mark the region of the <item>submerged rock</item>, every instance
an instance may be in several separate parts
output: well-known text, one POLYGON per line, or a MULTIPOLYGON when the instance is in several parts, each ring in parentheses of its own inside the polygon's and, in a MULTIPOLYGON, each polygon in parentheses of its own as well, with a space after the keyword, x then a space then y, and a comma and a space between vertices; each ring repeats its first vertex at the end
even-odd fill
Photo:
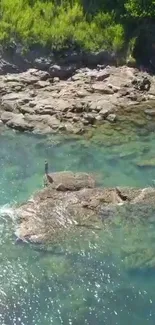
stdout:
POLYGON ((139 167, 155 167, 155 158, 151 158, 147 160, 137 161, 136 165, 139 167))
POLYGON ((103 188, 97 187, 95 180, 92 176, 85 173, 79 173, 75 174, 69 171, 50 174, 53 180, 53 183, 35 194, 32 199, 15 208, 15 213, 17 217, 18 225, 16 231, 16 236, 24 240, 37 243, 48 242, 60 242, 69 232, 97 230, 102 229, 104 220, 108 218, 114 218, 116 213, 116 208, 125 204, 139 204, 144 203, 155 205, 155 189, 153 188, 140 189, 128 188, 103 188))

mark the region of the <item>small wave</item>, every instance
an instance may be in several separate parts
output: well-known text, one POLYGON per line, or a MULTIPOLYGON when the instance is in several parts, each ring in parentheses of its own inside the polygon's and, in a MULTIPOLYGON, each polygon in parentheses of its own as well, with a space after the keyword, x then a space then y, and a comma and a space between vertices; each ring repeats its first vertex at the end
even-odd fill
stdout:
POLYGON ((12 218, 10 219, 15 220, 15 214, 14 210, 13 205, 9 204, 4 204, 6 205, 0 206, 0 219, 3 219, 7 217, 12 218))

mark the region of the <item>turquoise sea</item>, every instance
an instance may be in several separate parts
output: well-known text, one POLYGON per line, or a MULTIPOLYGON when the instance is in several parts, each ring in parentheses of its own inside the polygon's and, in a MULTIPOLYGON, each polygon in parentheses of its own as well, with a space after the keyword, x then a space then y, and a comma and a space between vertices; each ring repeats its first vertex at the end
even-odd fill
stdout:
POLYGON ((88 139, 77 139, 54 135, 47 137, 27 135, 9 131, 1 133, 0 140, 0 325, 100 325, 155 325, 155 211, 152 207, 143 206, 135 209, 130 207, 123 208, 110 225, 104 230, 90 233, 89 238, 78 235, 73 238, 66 238, 60 245, 42 248, 27 244, 16 244, 13 224, 10 218, 4 217, 4 212, 8 211, 11 215, 11 205, 15 202, 20 202, 27 199, 32 193, 43 185, 44 161, 48 160, 51 171, 67 170, 93 172, 101 186, 134 186, 138 187, 155 186, 155 132, 135 132, 136 136, 123 143, 121 135, 120 143, 108 145, 101 138, 99 142, 88 139))

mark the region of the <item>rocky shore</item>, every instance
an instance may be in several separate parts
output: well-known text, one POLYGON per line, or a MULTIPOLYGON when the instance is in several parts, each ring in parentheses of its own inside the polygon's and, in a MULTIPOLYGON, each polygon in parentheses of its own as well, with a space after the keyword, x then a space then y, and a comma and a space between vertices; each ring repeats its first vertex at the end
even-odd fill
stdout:
MULTIPOLYGON (((147 188, 143 189, 131 188, 102 188, 97 185, 93 176, 83 173, 73 173, 68 171, 49 174, 53 178, 53 183, 39 191, 28 201, 19 206, 16 206, 14 211, 17 223, 16 234, 18 240, 36 243, 42 243, 49 242, 54 243, 58 241, 60 242, 69 232, 73 233, 78 231, 82 232, 97 231, 103 229, 106 220, 115 217, 119 208, 127 206, 136 206, 139 208, 146 204, 146 212, 148 206, 155 207, 155 188, 147 188)), ((148 213, 142 213, 144 219, 148 213)))
POLYGON ((0 112, 0 116, 1 124, 5 124, 7 127, 22 131, 45 134, 51 133, 62 132, 77 134, 82 134, 90 128, 95 128, 99 125, 107 123, 118 123, 122 116, 133 119, 138 122, 141 118, 144 120, 155 120, 155 78, 142 71, 124 66, 120 67, 102 66, 98 65, 96 69, 82 68, 74 71, 60 66, 52 65, 48 72, 36 69, 29 69, 25 72, 0 75, 0 95, 1 99, 0 112), (142 85, 145 75, 151 84, 150 90, 141 89, 137 87, 137 81, 142 85))

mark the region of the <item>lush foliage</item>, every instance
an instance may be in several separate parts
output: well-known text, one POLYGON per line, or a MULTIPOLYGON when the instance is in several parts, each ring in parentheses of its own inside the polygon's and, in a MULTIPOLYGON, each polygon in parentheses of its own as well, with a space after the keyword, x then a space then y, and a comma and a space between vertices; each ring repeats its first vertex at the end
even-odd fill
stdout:
POLYGON ((105 49, 117 51, 123 48, 127 35, 126 31, 131 29, 131 27, 137 24, 137 18, 144 19, 151 19, 155 17, 155 0, 60 0, 11 0, 0 0, 0 41, 4 44, 13 40, 21 42, 27 47, 32 44, 40 44, 55 49, 68 48, 66 47, 77 46, 84 49, 91 50, 105 49))

